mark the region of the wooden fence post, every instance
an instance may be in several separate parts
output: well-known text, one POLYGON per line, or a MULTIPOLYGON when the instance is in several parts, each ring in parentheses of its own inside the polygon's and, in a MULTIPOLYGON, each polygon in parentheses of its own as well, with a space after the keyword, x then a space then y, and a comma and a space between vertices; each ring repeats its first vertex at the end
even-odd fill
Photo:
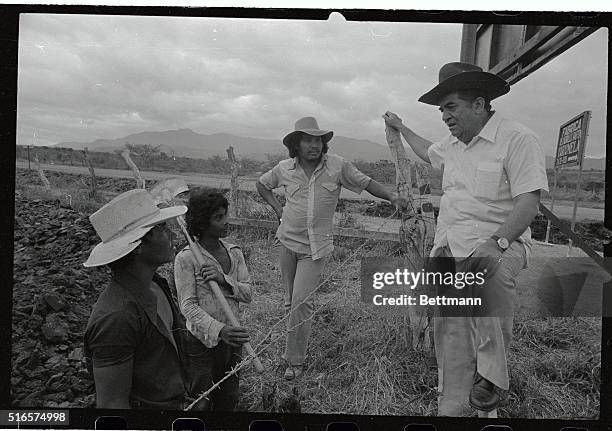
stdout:
POLYGON ((238 172, 239 164, 235 157, 234 150, 231 145, 226 151, 231 165, 231 177, 230 200, 229 217, 236 217, 238 208, 238 172))
POLYGON ((35 166, 41 180, 43 184, 45 189, 51 189, 51 186, 49 181, 46 177, 42 168, 40 164, 39 159, 37 154, 35 154, 34 157, 35 166))
POLYGON ((89 186, 90 188, 90 196, 91 198, 95 198, 97 193, 97 182, 94 169, 89 159, 88 153, 88 149, 89 148, 85 147, 82 151, 84 156, 84 160, 89 170, 91 177, 89 186))
POLYGON ((142 177, 137 166, 132 160, 130 156, 130 151, 126 147, 121 153, 121 155, 128 165, 132 170, 136 181, 136 188, 145 189, 145 181, 142 177))
POLYGON ((431 197, 431 186, 430 182, 431 174, 430 166, 422 163, 415 163, 415 169, 417 182, 417 186, 419 190, 420 200, 419 205, 421 212, 421 217, 425 226, 425 234, 423 240, 423 252, 422 256, 425 258, 429 256, 433 247, 436 225, 434 209, 431 197))
MULTIPOLYGON (((420 272, 424 265, 424 258, 429 256, 424 254, 428 227, 424 222, 423 213, 419 218, 416 211, 412 191, 411 169, 410 162, 406 155, 405 149, 402 143, 400 132, 390 127, 386 127, 386 139, 396 166, 396 175, 397 191, 402 201, 407 202, 407 208, 401 210, 400 243, 406 256, 406 267, 415 272, 420 272)), ((412 347, 416 350, 420 348, 426 351, 431 351, 431 345, 428 312, 417 306, 408 306, 408 312, 412 336, 412 347)))

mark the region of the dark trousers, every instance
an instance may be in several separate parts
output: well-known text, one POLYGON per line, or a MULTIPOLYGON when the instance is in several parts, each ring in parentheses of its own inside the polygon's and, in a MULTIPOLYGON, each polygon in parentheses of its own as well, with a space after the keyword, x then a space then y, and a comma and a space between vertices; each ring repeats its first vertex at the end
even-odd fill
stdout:
MULTIPOLYGON (((231 370, 241 359, 241 349, 230 346, 221 341, 214 348, 208 348, 195 337, 191 336, 187 344, 187 352, 189 380, 189 395, 195 398, 212 387, 217 382, 224 378, 227 372, 231 370)), ((235 373, 224 381, 204 399, 193 408, 194 410, 211 411, 234 411, 239 398, 239 374, 235 373)))

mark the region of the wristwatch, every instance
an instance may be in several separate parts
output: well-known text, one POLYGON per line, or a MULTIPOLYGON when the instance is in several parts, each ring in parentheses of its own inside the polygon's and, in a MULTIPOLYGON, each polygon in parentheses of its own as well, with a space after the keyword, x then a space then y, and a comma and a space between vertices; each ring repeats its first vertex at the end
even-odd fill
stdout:
POLYGON ((510 244, 507 238, 498 236, 499 235, 491 235, 491 238, 496 241, 496 242, 498 246, 502 251, 503 252, 507 250, 509 248, 510 244))

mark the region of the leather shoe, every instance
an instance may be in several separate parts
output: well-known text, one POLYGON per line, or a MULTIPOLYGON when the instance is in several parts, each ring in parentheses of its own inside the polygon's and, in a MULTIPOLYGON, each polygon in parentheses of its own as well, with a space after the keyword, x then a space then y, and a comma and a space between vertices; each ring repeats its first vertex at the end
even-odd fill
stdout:
POLYGON ((469 399, 470 405, 477 410, 486 411, 490 411, 496 408, 500 400, 500 397, 496 391, 496 387, 494 384, 478 374, 475 382, 470 392, 469 399))

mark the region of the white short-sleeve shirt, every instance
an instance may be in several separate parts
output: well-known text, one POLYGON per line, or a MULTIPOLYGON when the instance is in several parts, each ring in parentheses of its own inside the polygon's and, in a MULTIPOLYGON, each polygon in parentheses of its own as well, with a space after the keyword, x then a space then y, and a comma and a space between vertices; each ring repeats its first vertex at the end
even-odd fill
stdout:
MULTIPOLYGON (((504 223, 514 206, 513 198, 521 194, 538 190, 549 190, 545 166, 545 155, 538 139, 534 132, 519 123, 505 119, 498 114, 494 114, 479 133, 467 145, 451 135, 443 140, 430 146, 428 153, 432 166, 443 169, 442 196, 432 255, 440 248, 448 244, 453 256, 462 257, 468 256, 481 242, 489 237, 504 223)), ((532 244, 530 228, 526 228, 519 238, 529 251, 532 244)))

